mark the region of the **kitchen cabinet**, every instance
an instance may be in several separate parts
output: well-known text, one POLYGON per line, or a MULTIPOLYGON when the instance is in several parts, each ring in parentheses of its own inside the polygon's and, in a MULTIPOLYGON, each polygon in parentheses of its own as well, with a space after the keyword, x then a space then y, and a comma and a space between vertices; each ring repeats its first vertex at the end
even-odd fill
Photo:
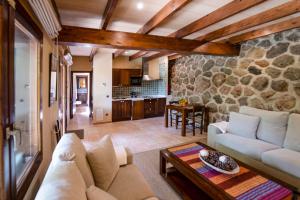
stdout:
POLYGON ((164 116, 166 103, 166 98, 158 98, 157 109, 157 115, 160 116, 164 116))
POLYGON ((114 122, 118 121, 131 120, 132 110, 132 101, 130 100, 117 100, 112 102, 112 121, 114 122))
POLYGON ((120 78, 120 69, 113 69, 112 74, 112 80, 113 86, 120 86, 121 85, 120 78))
POLYGON ((150 99, 145 99, 144 102, 144 117, 147 118, 153 117, 162 116, 164 115, 166 102, 166 98, 154 98, 150 99))
POLYGON ((144 117, 147 118, 151 117, 155 117, 157 112, 157 99, 145 99, 144 102, 144 117))
POLYGON ((140 100, 136 101, 133 101, 132 104, 132 120, 134 120, 143 119, 144 117, 144 100, 140 100))
POLYGON ((142 75, 142 70, 140 69, 113 69, 113 76, 112 78, 113 86, 130 86, 130 78, 133 77, 141 77, 142 75))

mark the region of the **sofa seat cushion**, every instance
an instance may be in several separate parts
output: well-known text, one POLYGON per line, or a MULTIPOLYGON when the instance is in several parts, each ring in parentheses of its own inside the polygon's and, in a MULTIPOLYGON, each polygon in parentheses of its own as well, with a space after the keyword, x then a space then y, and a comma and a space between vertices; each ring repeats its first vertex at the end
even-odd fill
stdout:
POLYGON ((288 112, 269 111, 265 110, 258 109, 246 106, 242 106, 240 109, 240 113, 250 115, 257 116, 261 118, 258 128, 257 133, 257 138, 276 145, 283 146, 284 141, 286 133, 289 114, 288 112))
POLYGON ((264 152, 262 155, 262 161, 266 164, 292 175, 297 177, 300 178, 300 152, 295 151, 287 149, 276 149, 278 150, 267 151, 269 152, 264 152))
POLYGON ((86 200, 86 186, 83 178, 75 162, 71 161, 60 161, 55 164, 51 163, 41 186, 35 198, 35 200, 75 200, 86 200))
POLYGON ((69 134, 64 134, 62 138, 61 138, 54 151, 52 157, 52 161, 54 164, 61 161, 61 156, 65 154, 75 154, 75 156, 74 160, 80 171, 85 181, 87 187, 88 187, 95 184, 94 181, 92 173, 88 162, 86 156, 86 151, 81 141, 75 134, 71 133, 69 134))
POLYGON ((251 139, 231 134, 229 133, 225 133, 227 134, 221 134, 217 135, 216 142, 217 143, 236 151, 249 156, 257 160, 261 160, 261 154, 264 152, 280 148, 280 146, 275 145, 262 141, 263 140, 251 139))
POLYGON ((110 194, 103 190, 95 186, 90 186, 86 191, 87 199, 90 200, 118 200, 110 194))
POLYGON ((120 168, 117 174, 108 191, 111 194, 119 200, 143 200, 154 196, 154 195, 151 189, 146 182, 143 176, 136 166, 131 164, 120 168))

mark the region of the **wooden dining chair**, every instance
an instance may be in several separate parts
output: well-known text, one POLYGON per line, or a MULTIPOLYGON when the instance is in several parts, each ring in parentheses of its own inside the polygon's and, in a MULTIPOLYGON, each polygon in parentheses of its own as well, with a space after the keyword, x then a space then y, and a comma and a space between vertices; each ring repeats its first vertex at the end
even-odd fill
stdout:
POLYGON ((193 111, 189 113, 187 119, 187 123, 185 124, 192 126, 193 134, 194 136, 195 134, 195 129, 198 128, 200 129, 200 134, 203 134, 204 122, 205 110, 205 106, 202 105, 197 103, 193 103, 195 104, 192 104, 193 107, 193 111))
MULTIPOLYGON (((175 124, 177 130, 178 127, 178 123, 182 121, 180 121, 181 119, 181 113, 174 110, 170 110, 170 126, 173 126, 173 121, 175 124)), ((170 105, 175 104, 179 104, 179 101, 169 101, 169 103, 170 105)))

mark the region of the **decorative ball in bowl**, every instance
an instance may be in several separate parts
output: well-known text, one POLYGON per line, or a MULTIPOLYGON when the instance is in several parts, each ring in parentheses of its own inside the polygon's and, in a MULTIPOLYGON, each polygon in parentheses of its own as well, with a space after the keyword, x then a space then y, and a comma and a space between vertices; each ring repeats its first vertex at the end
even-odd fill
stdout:
POLYGON ((238 165, 235 161, 235 160, 230 157, 226 155, 221 152, 204 149, 202 149, 199 153, 199 157, 201 160, 203 162, 208 166, 217 171, 226 174, 235 174, 239 173, 240 169, 238 165))

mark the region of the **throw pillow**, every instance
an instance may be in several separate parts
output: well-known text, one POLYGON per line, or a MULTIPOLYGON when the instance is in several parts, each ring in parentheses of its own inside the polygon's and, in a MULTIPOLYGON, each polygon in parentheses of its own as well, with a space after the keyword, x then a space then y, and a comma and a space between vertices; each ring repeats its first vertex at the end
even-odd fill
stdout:
POLYGON ((90 200, 117 200, 117 199, 108 193, 95 186, 91 186, 87 189, 86 193, 87 195, 87 199, 90 200))
POLYGON ((256 134, 257 130, 260 120, 260 118, 256 116, 251 116, 238 113, 234 112, 230 112, 229 123, 228 128, 228 132, 232 134, 237 135, 248 138, 255 139, 256 139, 256 134))
POLYGON ((300 152, 300 114, 291 114, 289 118, 287 131, 286 136, 284 143, 284 147, 288 149, 294 150, 300 152))
POLYGON ((240 113, 260 117, 261 119, 257 132, 257 138, 264 141, 280 146, 283 146, 284 141, 286 134, 288 120, 289 114, 290 113, 286 112, 271 111, 259 109, 246 106, 242 106, 240 109, 240 113))
POLYGON ((96 186, 106 191, 107 191, 110 185, 117 173, 119 169, 119 165, 113 145, 111 139, 109 135, 105 135, 98 144, 98 147, 89 151, 88 150, 87 157, 89 162, 96 186))

